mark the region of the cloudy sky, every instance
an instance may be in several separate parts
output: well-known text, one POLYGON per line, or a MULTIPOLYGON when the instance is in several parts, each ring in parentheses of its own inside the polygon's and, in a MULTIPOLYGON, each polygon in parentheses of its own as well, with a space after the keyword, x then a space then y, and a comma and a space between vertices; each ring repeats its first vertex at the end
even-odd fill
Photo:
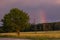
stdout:
POLYGON ((2 19, 5 14, 8 13, 11 8, 18 8, 26 12, 30 15, 30 22, 33 23, 35 19, 36 24, 37 23, 42 23, 49 22, 53 22, 60 21, 60 0, 0 0, 0 19, 2 19))

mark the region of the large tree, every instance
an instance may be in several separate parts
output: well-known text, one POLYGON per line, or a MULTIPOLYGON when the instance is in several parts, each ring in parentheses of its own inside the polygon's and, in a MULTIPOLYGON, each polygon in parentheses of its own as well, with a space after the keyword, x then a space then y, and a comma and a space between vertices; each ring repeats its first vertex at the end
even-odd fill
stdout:
POLYGON ((5 31, 6 30, 7 32, 11 32, 14 31, 18 32, 22 30, 26 30, 24 29, 27 28, 29 25, 29 17, 27 13, 23 12, 24 11, 17 9, 19 8, 15 8, 11 9, 9 13, 4 16, 3 23, 4 27, 3 25, 5 31))

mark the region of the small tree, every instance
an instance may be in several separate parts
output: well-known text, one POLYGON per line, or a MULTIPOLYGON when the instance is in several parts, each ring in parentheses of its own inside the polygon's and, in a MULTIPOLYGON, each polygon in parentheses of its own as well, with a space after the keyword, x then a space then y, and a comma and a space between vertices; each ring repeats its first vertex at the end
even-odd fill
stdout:
POLYGON ((11 9, 9 13, 4 16, 3 23, 4 27, 3 25, 5 31, 9 32, 16 31, 18 34, 18 36, 20 31, 25 29, 25 28, 29 26, 29 17, 27 13, 23 12, 23 11, 16 8, 12 8, 14 9, 11 9))

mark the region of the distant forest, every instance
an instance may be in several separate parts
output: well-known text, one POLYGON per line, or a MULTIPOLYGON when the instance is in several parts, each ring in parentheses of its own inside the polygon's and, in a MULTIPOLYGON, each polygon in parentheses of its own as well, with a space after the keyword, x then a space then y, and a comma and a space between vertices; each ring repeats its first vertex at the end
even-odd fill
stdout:
POLYGON ((43 24, 39 23, 41 24, 35 24, 37 25, 31 24, 30 32, 31 31, 56 31, 60 30, 60 22, 53 22, 51 23, 41 23, 43 24))
MULTIPOLYGON (((60 29, 60 22, 51 22, 53 23, 48 23, 36 24, 31 24, 30 27, 26 28, 27 29, 20 31, 22 32, 26 32, 37 31, 59 31, 60 29)), ((0 27, 0 32, 4 32, 2 31, 3 27, 0 27)))

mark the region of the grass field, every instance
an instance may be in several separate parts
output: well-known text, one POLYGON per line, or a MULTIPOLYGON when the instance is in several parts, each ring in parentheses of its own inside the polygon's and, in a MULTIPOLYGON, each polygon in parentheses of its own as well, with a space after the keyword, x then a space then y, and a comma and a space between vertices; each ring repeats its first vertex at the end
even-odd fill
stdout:
MULTIPOLYGON (((43 31, 39 32, 20 32, 20 36, 19 34, 20 38, 55 38, 58 39, 56 38, 60 39, 60 31, 46 31, 42 32, 43 31)), ((13 37, 11 36, 17 37, 17 33, 0 33, 0 37, 5 36, 3 37, 10 36, 13 37)))

